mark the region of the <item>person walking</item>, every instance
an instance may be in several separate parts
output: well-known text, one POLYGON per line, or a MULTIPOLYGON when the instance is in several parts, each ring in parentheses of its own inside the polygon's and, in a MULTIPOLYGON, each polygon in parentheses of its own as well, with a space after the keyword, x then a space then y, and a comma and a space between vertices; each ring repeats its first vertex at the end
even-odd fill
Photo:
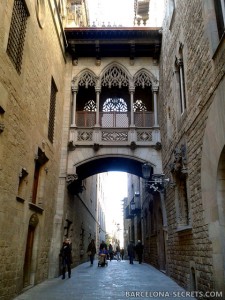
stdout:
POLYGON ((99 250, 102 250, 104 247, 107 251, 108 250, 107 247, 107 245, 103 239, 100 245, 99 250))
POLYGON ((138 257, 139 264, 143 263, 142 262, 142 259, 144 247, 139 239, 138 242, 136 246, 135 247, 135 251, 138 257))
POLYGON ((87 251, 88 254, 90 258, 90 263, 91 267, 93 265, 94 257, 96 253, 96 248, 94 239, 92 239, 88 246, 87 251))
POLYGON ((71 242, 69 238, 66 238, 64 241, 62 246, 60 250, 60 254, 62 267, 62 279, 65 279, 66 268, 67 266, 68 275, 69 279, 71 277, 71 273, 72 255, 72 246, 71 242))
POLYGON ((133 262, 135 254, 135 248, 133 242, 134 241, 130 241, 130 243, 128 245, 127 250, 129 258, 130 265, 131 264, 133 264, 133 262))
POLYGON ((121 256, 122 261, 124 257, 124 248, 122 248, 120 252, 121 256))
POLYGON ((113 258, 113 249, 112 244, 109 244, 109 250, 108 250, 110 262, 113 258))
POLYGON ((121 261, 120 252, 120 248, 119 243, 116 248, 116 253, 117 261, 121 261))

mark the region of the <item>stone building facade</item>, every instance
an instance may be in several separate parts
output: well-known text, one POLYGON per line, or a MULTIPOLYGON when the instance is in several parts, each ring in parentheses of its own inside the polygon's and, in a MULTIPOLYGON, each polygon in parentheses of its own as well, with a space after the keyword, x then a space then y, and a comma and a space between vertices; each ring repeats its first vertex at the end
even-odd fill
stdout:
POLYGON ((192 290, 209 291, 213 290, 225 292, 224 264, 225 260, 224 244, 225 240, 224 222, 225 194, 225 166, 224 162, 225 140, 225 82, 224 75, 225 65, 224 18, 224 1, 210 1, 167 1, 167 13, 163 27, 163 34, 160 64, 160 99, 159 104, 162 147, 163 170, 172 180, 171 188, 166 189, 167 242, 167 273, 186 289, 192 290))
POLYGON ((62 113, 64 102, 64 79, 66 61, 63 34, 54 1, 45 2, 41 1, 20 1, 2 1, 0 7, 0 121, 1 125, 0 136, 0 250, 1 263, 0 290, 1 299, 11 299, 24 288, 42 281, 48 277, 49 255, 53 230, 53 222, 58 183, 60 152, 62 141, 63 122, 62 113))
POLYGON ((95 173, 114 169, 131 172, 126 211, 133 199, 137 205, 127 222, 128 234, 127 239, 141 239, 145 245, 145 261, 164 271, 187 290, 210 291, 216 290, 224 292, 224 208, 225 107, 224 94, 224 1, 182 1, 168 0, 162 38, 162 47, 159 61, 161 34, 158 29, 107 30, 103 28, 98 34, 106 37, 106 41, 115 41, 110 49, 92 41, 84 51, 94 49, 92 54, 78 56, 79 42, 73 47, 74 35, 89 31, 89 39, 94 31, 84 29, 88 24, 86 1, 43 1, 17 0, 4 1, 0 8, 0 190, 0 255, 1 259, 0 292, 4 300, 11 299, 23 290, 44 280, 59 275, 59 252, 63 238, 67 236, 72 239, 74 266, 87 260, 86 250, 88 242, 94 237, 96 243, 101 239, 99 223, 103 212, 99 201, 101 185, 95 173), (102 88, 104 97, 110 97, 110 92, 105 89, 120 90, 130 109, 123 116, 123 127, 119 117, 119 126, 109 125, 112 119, 108 117, 106 127, 98 123, 100 114, 105 115, 99 109, 99 103, 103 108, 102 88), (153 193, 146 189, 141 176, 141 165, 147 161, 151 166, 151 172, 159 173, 163 172, 172 180, 164 193, 153 193), (148 106, 141 114, 149 118, 140 117, 137 126, 133 104, 142 96, 148 106), (94 115, 91 101, 88 105, 90 119, 81 118, 81 123, 76 123, 90 97, 95 100, 94 115), (139 40, 143 36, 147 46, 141 49, 126 37, 136 34, 139 40), (127 45, 122 45, 117 38, 124 34, 127 45), (151 53, 137 56, 148 48, 151 53), (140 124, 144 119, 150 122, 145 126, 140 124), (22 25, 18 36, 17 26, 18 22, 22 25), (109 51, 104 57, 102 49, 109 51), (86 86, 92 90, 85 94, 86 86), (111 89, 111 82, 117 88, 111 89))

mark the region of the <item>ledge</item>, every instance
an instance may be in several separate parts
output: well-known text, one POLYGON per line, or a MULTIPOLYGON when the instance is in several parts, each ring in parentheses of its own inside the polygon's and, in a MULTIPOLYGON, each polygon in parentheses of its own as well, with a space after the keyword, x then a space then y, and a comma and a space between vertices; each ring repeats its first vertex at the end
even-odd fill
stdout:
POLYGON ((25 202, 25 199, 22 198, 18 196, 17 195, 16 199, 18 202, 23 203, 25 202))
POLYGON ((188 226, 178 226, 176 230, 176 232, 182 232, 180 233, 188 231, 192 231, 192 226, 190 225, 186 225, 188 226))
POLYGON ((33 211, 37 213, 42 214, 44 210, 44 209, 39 206, 36 205, 36 204, 29 202, 29 208, 33 211))

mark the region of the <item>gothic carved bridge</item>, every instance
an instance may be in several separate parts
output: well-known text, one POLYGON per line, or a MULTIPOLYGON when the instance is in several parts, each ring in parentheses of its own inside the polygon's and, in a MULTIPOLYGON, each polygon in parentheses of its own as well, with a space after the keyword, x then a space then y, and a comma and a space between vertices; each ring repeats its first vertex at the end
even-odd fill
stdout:
POLYGON ((152 167, 152 173, 162 173, 160 150, 161 146, 160 131, 158 123, 158 88, 159 84, 158 77, 159 72, 157 64, 161 42, 161 35, 158 28, 135 29, 125 28, 116 29, 104 28, 91 28, 83 30, 73 28, 65 30, 68 44, 68 50, 71 54, 73 65, 71 88, 72 94, 71 120, 68 147, 67 182, 70 192, 75 193, 79 192, 82 180, 97 173, 116 170, 131 173, 141 177, 141 166, 147 161, 152 167))

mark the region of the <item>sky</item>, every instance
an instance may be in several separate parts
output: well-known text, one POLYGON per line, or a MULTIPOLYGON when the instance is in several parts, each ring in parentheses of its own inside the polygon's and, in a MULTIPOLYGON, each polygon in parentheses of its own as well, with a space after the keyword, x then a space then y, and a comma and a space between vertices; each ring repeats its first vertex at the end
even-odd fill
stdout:
MULTIPOLYGON (((115 24, 117 26, 121 25, 125 27, 132 27, 134 18, 134 0, 88 0, 89 13, 90 21, 90 25, 92 25, 94 20, 96 25, 97 26, 101 26, 103 21, 107 27, 109 21, 112 27, 115 24)), ((164 4, 165 0, 151 0, 150 3, 149 26, 154 27, 160 27, 162 24, 162 20, 164 13, 164 4)))
POLYGON ((105 205, 106 211, 106 224, 107 228, 111 226, 111 222, 114 220, 122 226, 119 227, 122 227, 123 223, 122 204, 121 200, 123 200, 127 195, 127 173, 123 172, 109 172, 104 182, 105 205))

